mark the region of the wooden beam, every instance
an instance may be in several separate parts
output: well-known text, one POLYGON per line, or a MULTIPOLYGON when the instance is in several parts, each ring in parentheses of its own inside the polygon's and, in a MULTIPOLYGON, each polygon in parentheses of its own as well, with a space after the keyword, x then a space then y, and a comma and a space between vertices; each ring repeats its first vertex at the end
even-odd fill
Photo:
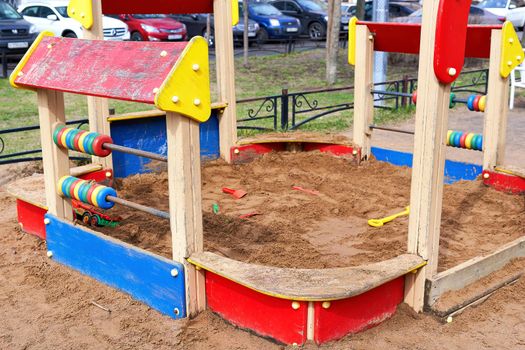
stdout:
POLYGON ((439 1, 435 0, 427 2, 423 10, 418 79, 418 101, 416 109, 413 164, 411 188, 408 242, 408 252, 420 255, 429 263, 415 277, 414 286, 415 290, 407 294, 408 298, 404 300, 416 311, 423 311, 424 279, 432 277, 437 271, 443 188, 446 141, 448 117, 450 86, 439 83, 435 75, 433 66, 436 23, 439 1))
POLYGON ((504 156, 505 148, 509 93, 509 85, 508 78, 503 78, 500 74, 499 66, 502 58, 501 54, 502 34, 502 30, 493 30, 491 37, 491 45, 487 97, 484 127, 483 148, 483 169, 492 170, 502 162, 504 156))
POLYGON ((172 243, 173 259, 185 266, 186 285, 186 301, 188 313, 190 317, 205 309, 204 273, 197 270, 194 265, 190 264, 185 260, 192 254, 203 251, 202 209, 201 198, 201 180, 200 157, 199 124, 191 119, 169 111, 166 115, 168 151, 168 171, 170 226, 172 234, 172 243))
POLYGON ((374 105, 374 95, 370 92, 373 85, 373 69, 374 61, 373 38, 367 26, 363 25, 358 25, 356 29, 356 47, 357 47, 355 60, 354 107, 353 134, 353 140, 358 146, 362 148, 362 157, 366 158, 370 157, 371 151, 371 130, 368 126, 373 123, 374 105))
POLYGON ((489 255, 476 257, 465 262, 450 269, 439 273, 432 278, 427 280, 426 294, 425 298, 427 306, 432 306, 442 294, 448 291, 461 289, 474 282, 502 268, 512 260, 516 258, 525 257, 525 236, 518 239, 503 246, 489 255))
POLYGON ((46 204, 50 213, 60 218, 73 219, 72 209, 70 201, 65 199, 58 195, 57 188, 57 183, 61 176, 69 175, 69 161, 68 150, 55 146, 52 136, 56 123, 65 123, 64 96, 62 92, 51 90, 46 90, 38 89, 37 93, 39 117, 43 163, 46 204))
POLYGON ((218 100, 227 103, 227 106, 219 117, 220 145, 220 151, 221 157, 229 163, 231 162, 231 147, 235 145, 237 138, 236 104, 235 81, 235 74, 233 50, 233 37, 231 0, 214 0, 214 25, 216 61, 216 72, 218 88, 218 100))
MULTIPOLYGON (((89 96, 87 97, 88 115, 89 125, 90 131, 108 135, 110 135, 110 125, 107 119, 109 116, 108 100, 105 98, 89 96)), ((101 0, 91 0, 93 9, 93 25, 89 30, 83 29, 83 38, 93 40, 103 40, 104 38, 103 34, 102 9, 101 0)), ((113 169, 112 160, 112 154, 106 157, 100 157, 92 156, 92 162, 102 164, 105 169, 113 169)))

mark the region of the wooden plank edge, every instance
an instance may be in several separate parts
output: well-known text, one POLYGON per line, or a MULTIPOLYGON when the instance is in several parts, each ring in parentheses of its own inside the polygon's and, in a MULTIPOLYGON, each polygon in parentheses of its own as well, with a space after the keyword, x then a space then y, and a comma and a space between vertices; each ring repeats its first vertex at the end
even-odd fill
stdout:
POLYGON ((205 265, 189 257, 185 259, 191 264, 196 266, 197 270, 205 270, 215 274, 249 289, 265 295, 281 299, 312 302, 341 300, 351 298, 362 294, 407 274, 416 271, 428 263, 424 261, 408 268, 405 272, 399 274, 395 274, 382 281, 380 284, 371 285, 340 297, 327 297, 319 296, 321 297, 308 296, 288 295, 261 289, 251 284, 242 282, 230 276, 211 267, 205 265))
POLYGON ((431 307, 441 295, 448 291, 452 291, 461 289, 474 282, 502 268, 514 258, 525 257, 525 236, 504 245, 490 255, 484 256, 478 256, 452 268, 437 274, 432 278, 426 280, 425 293, 425 307, 431 307))
MULTIPOLYGON (((161 110, 155 109, 150 110, 142 111, 109 116, 107 119, 108 122, 112 122, 128 120, 141 119, 165 116, 166 112, 161 110)), ((228 103, 224 102, 213 102, 211 105, 211 110, 222 110, 228 106, 228 103)))

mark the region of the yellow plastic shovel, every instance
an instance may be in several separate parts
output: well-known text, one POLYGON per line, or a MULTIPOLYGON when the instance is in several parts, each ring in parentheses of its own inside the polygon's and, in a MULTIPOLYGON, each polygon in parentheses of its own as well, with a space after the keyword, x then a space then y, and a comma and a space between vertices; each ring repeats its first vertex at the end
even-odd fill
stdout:
POLYGON ((372 219, 368 220, 368 225, 372 226, 373 227, 380 227, 384 225, 386 223, 392 221, 398 217, 406 215, 408 215, 410 211, 409 208, 411 207, 407 206, 404 211, 400 212, 384 218, 380 219, 372 219))

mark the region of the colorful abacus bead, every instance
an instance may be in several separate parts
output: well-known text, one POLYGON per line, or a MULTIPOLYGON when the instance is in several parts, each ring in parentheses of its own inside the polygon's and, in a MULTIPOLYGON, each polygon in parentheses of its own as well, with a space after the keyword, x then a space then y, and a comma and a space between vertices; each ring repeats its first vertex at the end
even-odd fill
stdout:
POLYGON ((486 100, 486 96, 482 95, 470 95, 467 100, 467 108, 472 111, 478 111, 484 112, 485 110, 486 100))
POLYGON ((447 135, 447 145, 454 147, 468 149, 477 150, 482 151, 482 135, 474 133, 464 133, 464 132, 448 130, 447 135))
POLYGON ((454 108, 456 103, 455 98, 456 100, 456 95, 454 93, 450 93, 449 104, 449 108, 454 108))
POLYGON ((112 151, 103 147, 104 143, 114 143, 110 136, 69 127, 68 127, 60 123, 55 129, 53 133, 53 139, 56 145, 60 147, 101 157, 107 157, 112 151))
POLYGON ((412 102, 415 104, 417 104, 417 90, 414 90, 412 94, 412 102))
POLYGON ((71 176, 64 176, 59 179, 57 187, 58 194, 64 197, 73 199, 104 209, 109 209, 113 207, 114 203, 106 199, 108 195, 116 197, 117 193, 113 188, 97 184, 71 176))

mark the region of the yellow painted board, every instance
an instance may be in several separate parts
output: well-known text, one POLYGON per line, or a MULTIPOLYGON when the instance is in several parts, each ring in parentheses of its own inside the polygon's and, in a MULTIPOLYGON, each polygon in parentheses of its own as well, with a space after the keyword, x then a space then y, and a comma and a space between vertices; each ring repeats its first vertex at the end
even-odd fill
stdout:
POLYGON ((522 63, 524 59, 524 53, 520 41, 514 28, 511 22, 505 21, 502 27, 502 40, 501 51, 500 74, 503 78, 507 78, 510 74, 512 70, 522 63))
POLYGON ((358 19, 355 16, 350 19, 349 23, 348 36, 348 63, 351 65, 355 65, 356 40, 356 28, 358 19))
POLYGON ((155 106, 159 109, 165 111, 176 112, 199 122, 203 122, 209 119, 211 112, 211 104, 208 53, 208 43, 203 37, 197 36, 192 38, 176 63, 162 84, 154 98, 155 106))
POLYGON ((92 0, 70 0, 67 10, 68 16, 74 19, 80 23, 85 29, 90 29, 93 25, 94 21, 93 14, 92 0))
POLYGON ((232 25, 234 26, 238 24, 239 20, 239 7, 238 0, 231 0, 232 10, 232 25))
POLYGON ((15 81, 18 76, 23 74, 23 69, 25 65, 42 40, 46 36, 53 36, 53 33, 46 31, 42 31, 37 37, 31 46, 27 51, 19 62, 10 76, 9 81, 11 85, 16 88, 23 88, 16 85, 15 81))

